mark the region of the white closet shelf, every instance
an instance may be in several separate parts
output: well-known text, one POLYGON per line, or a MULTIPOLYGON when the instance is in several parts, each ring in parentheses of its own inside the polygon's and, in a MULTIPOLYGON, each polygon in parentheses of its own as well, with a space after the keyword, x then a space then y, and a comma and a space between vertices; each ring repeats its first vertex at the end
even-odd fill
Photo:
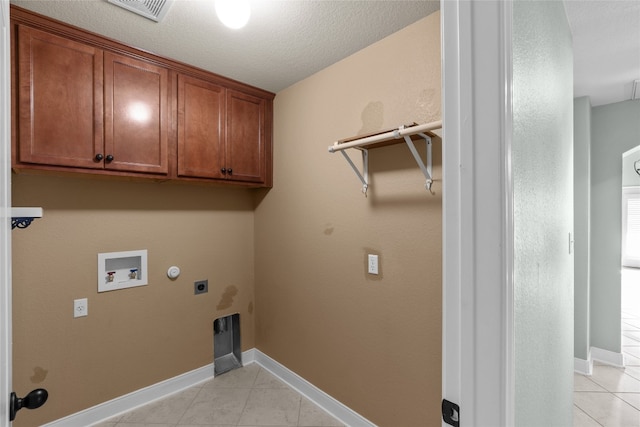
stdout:
POLYGON ((27 228, 35 218, 42 218, 43 214, 43 209, 40 207, 11 207, 12 229, 16 228, 27 228))
POLYGON ((430 191, 433 182, 432 175, 432 147, 431 138, 438 135, 432 131, 442 128, 442 121, 437 121, 420 125, 415 123, 371 134, 352 137, 336 141, 334 144, 328 147, 328 152, 333 153, 337 151, 341 152, 362 183, 362 191, 366 195, 369 184, 368 175, 368 149, 397 144, 406 143, 413 156, 424 175, 426 179, 425 187, 430 191), (350 148, 354 148, 362 151, 362 172, 357 168, 352 160, 344 151, 350 148), (427 154, 426 165, 415 147, 412 137, 418 137, 424 139, 427 147, 427 154))

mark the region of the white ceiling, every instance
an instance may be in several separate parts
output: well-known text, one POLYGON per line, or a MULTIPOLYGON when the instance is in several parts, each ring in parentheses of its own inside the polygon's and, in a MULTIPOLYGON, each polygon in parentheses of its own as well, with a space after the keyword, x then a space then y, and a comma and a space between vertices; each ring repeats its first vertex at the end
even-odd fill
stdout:
MULTIPOLYGON (((358 1, 302 0, 251 0, 252 14, 248 26, 241 30, 230 30, 223 26, 215 16, 213 0, 175 0, 162 22, 157 23, 100 0, 10 0, 15 4, 149 51, 181 61, 273 92, 277 92, 340 60, 439 9, 439 1, 371 0, 358 1)), ((632 81, 640 78, 640 0, 566 0, 565 4, 574 39, 574 93, 576 97, 589 95, 594 106, 630 99, 632 81)))
POLYGON ((633 80, 640 80, 640 0, 566 0, 565 5, 573 36, 574 58, 574 97, 589 96, 593 106, 608 104, 630 99, 633 80))

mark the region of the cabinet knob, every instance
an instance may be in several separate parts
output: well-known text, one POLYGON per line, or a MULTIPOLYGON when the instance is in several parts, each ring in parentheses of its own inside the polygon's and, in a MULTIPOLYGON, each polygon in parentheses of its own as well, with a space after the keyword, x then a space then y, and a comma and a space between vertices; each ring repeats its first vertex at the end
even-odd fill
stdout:
POLYGON ((111 154, 107 155, 105 160, 107 161, 105 162, 112 162, 114 159, 113 155, 109 155, 111 154))
POLYGON ((232 173, 232 168, 228 168, 227 171, 227 172, 230 176, 232 173))
POLYGON ((102 161, 104 157, 102 154, 99 153, 95 155, 95 160, 98 161, 102 161))
POLYGON ((221 172, 223 175, 227 173, 227 169, 225 168, 221 168, 221 172))

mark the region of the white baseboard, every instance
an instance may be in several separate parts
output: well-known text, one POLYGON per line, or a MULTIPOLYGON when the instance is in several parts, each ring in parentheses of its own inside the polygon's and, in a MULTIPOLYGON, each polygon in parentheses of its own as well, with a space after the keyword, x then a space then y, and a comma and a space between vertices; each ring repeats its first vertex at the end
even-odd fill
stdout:
MULTIPOLYGON (((213 378, 214 374, 213 363, 200 368, 119 397, 44 425, 43 427, 85 427, 97 424, 119 415, 164 398, 213 378)), ((254 348, 242 353, 243 364, 249 364, 255 361, 254 348)))
POLYGON ((593 360, 590 358, 587 360, 576 358, 574 358, 574 371, 580 374, 585 375, 592 375, 593 369, 593 360))
POLYGON ((256 349, 255 352, 255 362, 274 375, 341 422, 347 426, 354 427, 377 427, 365 418, 332 397, 273 359, 256 349))
MULTIPOLYGON (((44 425, 43 427, 87 427, 103 422, 109 419, 164 398, 213 378, 214 372, 213 363, 197 369, 114 399, 44 425)), ((242 353, 243 365, 256 363, 267 370, 331 415, 347 426, 354 427, 376 427, 374 424, 268 356, 256 349, 252 349, 242 353)))
POLYGON ((590 347, 590 359, 594 361, 598 361, 606 364, 618 367, 624 367, 624 357, 622 353, 618 353, 603 349, 595 347, 590 347))

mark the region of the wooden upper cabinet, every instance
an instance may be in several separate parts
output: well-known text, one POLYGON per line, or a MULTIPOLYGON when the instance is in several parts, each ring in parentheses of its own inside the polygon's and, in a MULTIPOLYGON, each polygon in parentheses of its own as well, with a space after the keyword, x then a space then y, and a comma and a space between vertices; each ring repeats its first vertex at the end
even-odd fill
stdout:
POLYGON ((166 68, 121 55, 105 52, 104 57, 104 77, 105 135, 104 154, 105 168, 114 170, 168 174, 169 84, 169 73, 166 68))
POLYGON ((265 100, 238 91, 227 90, 227 114, 226 145, 227 149, 226 164, 228 178, 233 180, 253 182, 264 182, 266 170, 265 161, 266 157, 265 146, 265 124, 266 104, 265 100))
POLYGON ((241 182, 266 183, 266 143, 265 130, 266 100, 234 90, 227 89, 207 81, 189 76, 178 75, 178 176, 186 177, 222 179, 241 182))
POLYGON ((13 170, 28 169, 207 182, 222 182, 249 187, 272 187, 272 123, 274 94, 173 60, 145 52, 104 37, 11 5, 12 105, 13 170))
POLYGON ((94 162, 94 156, 102 151, 103 143, 103 54, 101 50, 87 45, 28 27, 19 26, 17 51, 18 71, 18 118, 19 128, 17 154, 20 162, 88 168, 102 168, 101 164, 94 162))
POLYGON ((178 176, 197 178, 225 178, 222 170, 225 166, 225 88, 200 79, 179 74, 178 79, 178 176))

